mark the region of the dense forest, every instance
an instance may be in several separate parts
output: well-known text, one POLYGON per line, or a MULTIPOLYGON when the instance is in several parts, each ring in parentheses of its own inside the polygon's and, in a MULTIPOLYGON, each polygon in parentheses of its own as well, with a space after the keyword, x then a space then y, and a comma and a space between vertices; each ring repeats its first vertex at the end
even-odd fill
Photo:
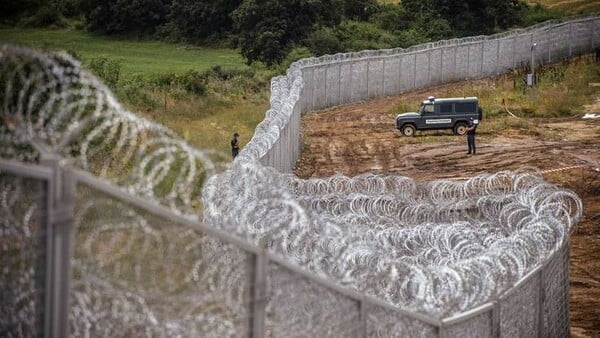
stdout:
POLYGON ((202 45, 223 45, 238 48, 249 63, 260 61, 272 66, 284 60, 307 56, 368 49, 407 47, 415 44, 449 38, 494 33, 513 27, 526 26, 562 15, 539 5, 531 6, 520 0, 404 0, 399 3, 385 3, 375 0, 147 0, 0 0, 0 26, 75 28, 108 35, 123 35, 138 38, 183 42, 202 45))

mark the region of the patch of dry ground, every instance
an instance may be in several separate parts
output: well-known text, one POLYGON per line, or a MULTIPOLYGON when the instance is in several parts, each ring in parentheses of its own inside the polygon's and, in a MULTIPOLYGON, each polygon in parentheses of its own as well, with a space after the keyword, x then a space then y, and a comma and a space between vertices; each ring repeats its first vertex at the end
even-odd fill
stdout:
MULTIPOLYGON (((416 138, 406 139, 395 128, 394 117, 387 112, 402 98, 410 97, 418 102, 432 93, 429 89, 334 108, 305 115, 302 120, 304 150, 295 170, 297 175, 304 178, 329 176, 337 172, 350 176, 366 172, 399 174, 422 180, 445 178, 468 177, 479 173, 533 166, 545 170, 580 165, 587 167, 547 174, 546 179, 577 191, 584 201, 584 218, 571 239, 570 304, 571 332, 574 337, 600 337, 600 173, 592 169, 600 167, 600 119, 582 119, 578 117, 554 119, 531 119, 523 122, 524 128, 505 127, 501 133, 491 130, 477 135, 477 156, 467 156, 466 139, 446 131, 417 132, 416 138)), ((600 113, 600 103, 586 107, 586 111, 600 113)), ((481 124, 490 123, 494 121, 484 119, 481 124)))

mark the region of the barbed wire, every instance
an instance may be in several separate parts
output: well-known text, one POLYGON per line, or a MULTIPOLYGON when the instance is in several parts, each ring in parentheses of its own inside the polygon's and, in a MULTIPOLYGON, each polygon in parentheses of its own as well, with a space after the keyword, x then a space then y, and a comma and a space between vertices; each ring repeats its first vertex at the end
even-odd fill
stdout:
MULTIPOLYGON (((496 299, 562 247, 583 212, 578 195, 545 182, 538 170, 529 168, 475 176, 463 182, 448 180, 420 182, 404 176, 367 174, 351 177, 336 175, 328 178, 304 180, 263 165, 259 162, 276 143, 294 111, 303 85, 300 62, 289 67, 287 75, 272 79, 271 107, 248 144, 226 171, 216 174, 225 167, 209 152, 194 149, 166 128, 138 117, 122 108, 105 86, 68 55, 35 52, 25 48, 4 45, 0 47, 0 76, 3 95, 0 130, 0 156, 35 163, 43 153, 58 154, 91 173, 115 181, 133 194, 147 197, 170 207, 174 212, 198 218, 200 197, 204 224, 232 233, 289 260, 315 274, 407 310, 438 318, 454 315, 496 299)), ((75 274, 73 311, 78 322, 71 329, 84 335, 98 329, 98 335, 111 335, 127 325, 161 335, 189 332, 229 336, 244 329, 248 321, 243 286, 250 282, 242 267, 247 258, 242 250, 191 231, 172 231, 174 224, 156 222, 134 208, 91 193, 84 194, 77 207, 78 237, 74 265, 75 274), (168 317, 156 290, 187 290, 173 298, 186 305, 175 317, 168 317), (200 307, 209 307, 211 311, 195 311, 200 307)), ((341 296, 309 282, 290 281, 285 272, 269 272, 273 293, 267 325, 276 333, 279 322, 311 332, 339 332, 340 322, 349 325, 356 319, 351 313, 335 312, 323 322, 306 315, 316 299, 342 310, 349 306, 341 296)), ((372 333, 403 326, 419 331, 420 325, 382 314, 370 319, 379 325, 372 333)))
POLYGON ((236 233, 274 252, 291 258, 297 263, 316 273, 401 307, 438 317, 453 315, 495 299, 560 248, 568 238, 569 231, 581 217, 581 200, 572 192, 558 188, 544 181, 539 172, 528 169, 476 176, 464 182, 443 180, 421 183, 406 177, 368 174, 350 178, 339 175, 324 179, 303 180, 246 162, 208 181, 204 196, 205 220, 208 224, 236 233), (229 186, 231 193, 217 198, 217 187, 229 186))
POLYGON ((49 54, 10 45, 0 45, 0 77, 2 85, 0 115, 0 156, 28 162, 36 162, 42 154, 55 154, 71 160, 74 164, 95 175, 109 179, 137 194, 157 200, 179 213, 196 214, 203 179, 226 167, 223 154, 200 150, 192 147, 166 127, 140 117, 124 109, 110 91, 93 75, 83 68, 78 61, 63 53, 49 54))

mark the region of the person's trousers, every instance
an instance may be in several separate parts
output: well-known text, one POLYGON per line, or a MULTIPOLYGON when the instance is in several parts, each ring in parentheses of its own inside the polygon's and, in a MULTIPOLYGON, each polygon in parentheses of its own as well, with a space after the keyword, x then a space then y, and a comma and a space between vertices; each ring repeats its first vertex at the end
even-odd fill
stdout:
POLYGON ((476 153, 475 136, 476 135, 467 135, 468 151, 469 154, 474 154, 476 153))

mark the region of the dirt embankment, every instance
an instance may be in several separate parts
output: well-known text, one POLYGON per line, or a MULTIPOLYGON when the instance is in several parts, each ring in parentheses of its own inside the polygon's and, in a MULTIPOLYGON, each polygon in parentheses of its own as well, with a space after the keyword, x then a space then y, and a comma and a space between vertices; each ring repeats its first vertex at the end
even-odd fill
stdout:
MULTIPOLYGON (((600 167, 600 119, 583 119, 579 117, 552 119, 530 119, 519 123, 522 127, 504 127, 501 132, 490 131, 477 134, 477 155, 468 157, 465 137, 453 136, 450 131, 430 132, 418 132, 414 138, 406 139, 395 128, 394 117, 387 112, 400 100, 400 95, 344 106, 307 114, 302 120, 302 130, 304 149, 295 171, 299 177, 321 177, 339 173, 351 176, 366 172, 399 174, 423 180, 466 177, 485 172, 493 172, 530 166, 544 170, 583 165, 584 167, 545 174, 547 179, 557 184, 578 191, 584 202, 584 217, 571 240, 570 303, 571 333, 576 337, 600 337, 600 173, 592 169, 600 167)), ((422 90, 401 95, 412 97, 416 103, 430 95, 431 91, 422 90)), ((600 114, 600 103, 586 108, 586 111, 600 114)), ((484 119, 481 124, 495 122, 484 119)))

